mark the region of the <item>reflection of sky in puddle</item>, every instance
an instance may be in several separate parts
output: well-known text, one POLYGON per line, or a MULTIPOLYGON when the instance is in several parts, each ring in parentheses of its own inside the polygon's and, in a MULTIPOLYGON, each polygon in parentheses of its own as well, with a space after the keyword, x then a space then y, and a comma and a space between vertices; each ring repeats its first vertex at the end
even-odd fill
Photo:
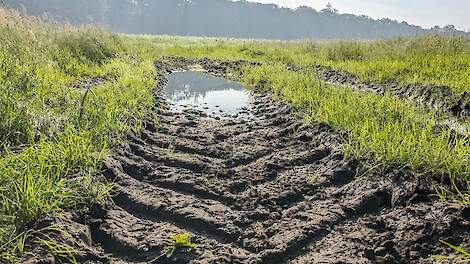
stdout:
POLYGON ((466 122, 460 122, 454 119, 448 119, 437 123, 450 127, 449 128, 451 129, 458 133, 458 134, 466 136, 470 136, 470 123, 466 122))
POLYGON ((240 84, 223 79, 211 76, 207 74, 195 72, 176 72, 169 75, 168 83, 165 89, 166 95, 170 102, 174 104, 173 107, 177 110, 182 110, 184 105, 188 105, 194 108, 197 108, 209 113, 213 112, 218 113, 220 109, 225 113, 231 114, 240 112, 242 108, 249 108, 250 94, 240 84))

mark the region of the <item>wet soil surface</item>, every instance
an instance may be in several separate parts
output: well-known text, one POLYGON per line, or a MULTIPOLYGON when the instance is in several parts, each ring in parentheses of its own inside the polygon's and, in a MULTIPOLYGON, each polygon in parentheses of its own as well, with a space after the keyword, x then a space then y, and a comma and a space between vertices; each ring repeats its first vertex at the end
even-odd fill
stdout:
POLYGON ((168 77, 168 82, 165 88, 165 93, 166 103, 169 104, 172 110, 183 110, 190 108, 200 110, 209 115, 223 117, 229 115, 234 115, 234 117, 245 116, 246 119, 249 114, 248 110, 250 103, 250 92, 237 82, 229 81, 221 77, 215 77, 205 73, 188 71, 186 72, 179 72, 171 73, 168 77))
MULTIPOLYGON (((272 100, 268 94, 258 94, 254 97, 250 111, 254 117, 250 119, 232 117, 212 118, 197 110, 172 111, 162 94, 165 75, 160 75, 161 81, 156 93, 157 102, 160 106, 158 124, 149 123, 140 135, 132 135, 106 159, 103 175, 116 183, 119 192, 111 205, 93 207, 86 215, 65 215, 61 218, 44 220, 65 225, 74 238, 73 243, 82 248, 78 262, 104 263, 427 263, 431 254, 451 254, 452 250, 439 244, 439 238, 468 249, 470 243, 470 207, 440 202, 434 198, 430 185, 401 169, 384 173, 364 173, 364 162, 347 158, 341 151, 341 137, 325 124, 304 124, 286 104, 272 100), (198 245, 194 250, 178 248, 170 258, 166 255, 172 235, 190 233, 192 242, 198 245)), ((156 64, 163 71, 177 69, 197 64, 216 75, 227 75, 229 67, 237 67, 245 62, 219 62, 207 60, 195 61, 178 58, 171 58, 156 64)), ((38 263, 38 259, 50 264, 55 261, 33 250, 26 257, 28 263, 38 263)))
MULTIPOLYGON (((457 118, 464 120, 470 120, 470 92, 457 93, 447 86, 442 86, 415 84, 402 85, 397 82, 381 83, 383 84, 366 81, 362 81, 355 75, 344 71, 336 70, 328 66, 316 65, 312 70, 317 73, 324 80, 335 84, 346 85, 350 85, 359 90, 366 91, 376 92, 380 94, 390 93, 401 98, 406 98, 430 108, 433 108, 450 113, 457 118)), ((289 69, 296 71, 304 71, 309 69, 301 69, 290 65, 289 69)))

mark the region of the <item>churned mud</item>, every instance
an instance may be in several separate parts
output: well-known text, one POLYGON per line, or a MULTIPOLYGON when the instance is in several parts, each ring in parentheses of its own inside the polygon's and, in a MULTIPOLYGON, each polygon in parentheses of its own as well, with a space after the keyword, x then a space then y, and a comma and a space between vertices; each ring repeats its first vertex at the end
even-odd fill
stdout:
MULTIPOLYGON (((452 254, 453 250, 440 244, 441 239, 453 244, 468 248, 470 244, 470 206, 438 202, 430 185, 403 170, 367 173, 364 162, 347 158, 341 151, 341 137, 325 124, 306 125, 287 104, 272 100, 268 94, 254 94, 248 118, 232 116, 214 117, 192 108, 176 112, 166 101, 163 91, 167 73, 173 70, 201 68, 215 75, 236 78, 237 70, 247 62, 223 62, 177 58, 167 58, 156 65, 163 73, 155 93, 156 101, 160 107, 158 124, 151 123, 138 135, 131 135, 105 161, 103 176, 116 183, 119 192, 112 203, 105 206, 96 206, 85 214, 73 214, 54 219, 44 219, 66 226, 74 240, 64 238, 65 242, 81 247, 78 262, 101 263, 359 263, 429 263, 429 256, 436 254, 452 254), (167 256, 170 238, 176 234, 191 233, 191 242, 197 244, 196 249, 178 248, 171 256, 167 256)), ((26 258, 26 263, 54 263, 54 258, 45 256, 40 249, 31 249, 26 258)))

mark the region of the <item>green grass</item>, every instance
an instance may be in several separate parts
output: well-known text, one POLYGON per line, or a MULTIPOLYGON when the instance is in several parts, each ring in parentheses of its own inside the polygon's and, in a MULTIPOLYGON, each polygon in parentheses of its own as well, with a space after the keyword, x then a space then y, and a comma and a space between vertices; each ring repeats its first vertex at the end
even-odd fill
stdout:
POLYGON ((455 251, 456 255, 450 256, 439 256, 441 255, 433 256, 431 257, 431 261, 435 262, 436 263, 468 263, 470 260, 470 253, 464 249, 451 244, 445 241, 441 240, 439 241, 446 246, 447 246, 455 251))
MULTIPOLYGON (((252 86, 272 92, 280 98, 294 105, 305 117, 307 121, 325 122, 337 130, 347 132, 345 151, 351 156, 376 160, 386 168, 405 166, 422 175, 440 175, 454 179, 458 179, 470 185, 470 137, 456 137, 452 130, 444 128, 440 130, 435 130, 435 124, 447 118, 444 114, 423 109, 408 101, 402 100, 390 95, 381 96, 374 93, 366 93, 326 84, 309 74, 289 72, 282 64, 248 68, 245 73, 245 82, 252 86)), ((467 194, 462 193, 464 200, 469 198, 467 194)))
MULTIPOLYGON (((75 28, 19 16, 16 12, 0 9, 0 126, 0 262, 14 262, 23 249, 25 241, 31 237, 28 226, 41 216, 85 208, 108 197, 113 185, 94 180, 94 173, 100 168, 102 159, 108 148, 120 140, 130 131, 139 131, 147 118, 152 118, 153 100, 151 90, 154 86, 155 69, 152 60, 139 57, 127 49, 120 37, 92 27, 75 28), (91 77, 101 77, 104 82, 92 87, 81 87, 76 84, 91 77)), ((64 252, 51 241, 43 239, 41 243, 55 253, 64 252)))
POLYGON ((343 41, 276 41, 238 40, 203 38, 167 37, 135 36, 128 36, 129 41, 139 43, 138 46, 146 46, 170 54, 183 56, 254 60, 264 62, 278 62, 295 65, 306 68, 310 68, 316 65, 323 65, 356 74, 360 79, 386 83, 392 81, 397 81, 403 84, 427 84, 447 86, 458 93, 470 91, 470 37, 455 37, 432 35, 410 38, 398 38, 386 40, 364 41, 355 40, 343 41))
POLYGON ((306 43, 291 56, 294 63, 303 66, 310 66, 316 64, 327 65, 355 74, 363 80, 370 80, 380 82, 386 82, 397 81, 404 84, 427 84, 447 86, 458 92, 470 91, 470 37, 446 37, 434 35, 436 36, 424 36, 413 38, 399 38, 388 40, 366 42, 352 41, 344 41, 332 43, 306 43))

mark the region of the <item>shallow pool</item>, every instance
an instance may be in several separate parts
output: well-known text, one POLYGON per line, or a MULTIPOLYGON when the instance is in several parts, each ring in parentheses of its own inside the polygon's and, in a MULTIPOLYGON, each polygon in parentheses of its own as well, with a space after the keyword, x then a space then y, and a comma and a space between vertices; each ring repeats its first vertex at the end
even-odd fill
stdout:
POLYGON ((245 114, 250 106, 250 93, 239 84, 222 78, 215 77, 205 73, 199 72, 175 72, 169 75, 167 84, 165 90, 166 96, 169 101, 171 106, 174 110, 181 111, 188 108, 193 108, 201 110, 210 114, 218 115, 235 114, 245 114))

